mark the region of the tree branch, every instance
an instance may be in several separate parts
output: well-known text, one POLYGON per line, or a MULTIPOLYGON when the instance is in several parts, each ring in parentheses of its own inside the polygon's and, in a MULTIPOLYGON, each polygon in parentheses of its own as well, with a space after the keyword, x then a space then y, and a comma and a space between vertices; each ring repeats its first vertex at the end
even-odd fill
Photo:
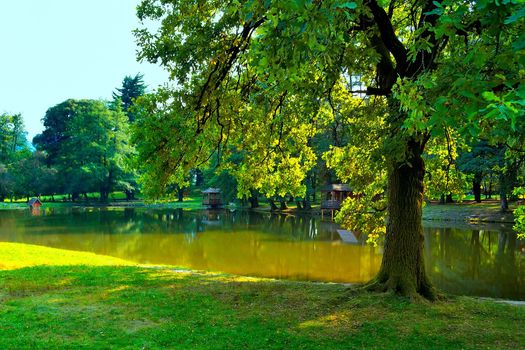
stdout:
POLYGON ((407 50, 398 38, 392 25, 390 18, 383 8, 378 4, 376 0, 370 0, 366 3, 372 13, 375 22, 379 31, 381 39, 385 46, 395 59, 398 72, 402 72, 406 69, 407 63, 407 50))

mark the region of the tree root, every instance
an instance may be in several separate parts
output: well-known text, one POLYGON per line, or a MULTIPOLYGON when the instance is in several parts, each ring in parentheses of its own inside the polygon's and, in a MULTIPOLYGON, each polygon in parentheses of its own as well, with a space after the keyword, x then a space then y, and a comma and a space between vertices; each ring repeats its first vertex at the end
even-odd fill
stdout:
POLYGON ((381 293, 389 293, 407 298, 414 302, 430 302, 442 300, 446 297, 443 294, 439 292, 429 283, 423 283, 421 287, 417 289, 410 284, 404 283, 403 279, 395 278, 390 278, 386 280, 375 278, 369 282, 356 288, 353 288, 347 292, 354 294, 362 292, 381 293))

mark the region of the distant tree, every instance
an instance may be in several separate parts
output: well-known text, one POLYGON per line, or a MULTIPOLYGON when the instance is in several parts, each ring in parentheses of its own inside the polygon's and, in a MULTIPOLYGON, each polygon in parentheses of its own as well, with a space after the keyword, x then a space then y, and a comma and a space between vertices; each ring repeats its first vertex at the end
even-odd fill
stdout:
POLYGON ((13 193, 18 197, 25 197, 45 195, 53 195, 55 191, 56 176, 57 174, 56 168, 48 167, 45 160, 45 156, 42 152, 36 151, 29 156, 30 157, 23 158, 16 162, 11 166, 10 171, 13 177, 13 193))
POLYGON ((69 136, 66 129, 69 122, 73 117, 79 101, 69 99, 48 109, 43 119, 44 131, 33 138, 33 144, 40 150, 45 151, 48 164, 56 164, 59 160, 59 156, 61 152, 62 146, 69 136))
POLYGON ((0 114, 0 163, 9 164, 19 158, 29 155, 30 153, 23 121, 21 114, 14 114, 12 115, 3 113, 5 114, 0 114))
POLYGON ((119 107, 112 109, 106 102, 94 100, 69 100, 49 109, 44 118, 44 124, 46 128, 43 133, 35 137, 34 142, 37 148, 47 154, 48 164, 56 166, 59 173, 59 178, 64 192, 72 194, 74 200, 79 198, 80 194, 98 191, 102 201, 107 200, 110 192, 116 188, 123 180, 125 173, 125 165, 126 159, 131 151, 128 144, 128 137, 126 116, 119 107))
POLYGON ((503 162, 505 154, 505 148, 500 146, 492 146, 487 141, 483 140, 474 144, 470 149, 470 151, 461 153, 458 158, 458 168, 462 171, 473 176, 473 182, 472 189, 476 202, 481 202, 481 185, 484 177, 494 174, 496 170, 495 168, 503 162))
POLYGON ((6 198, 12 194, 13 190, 13 180, 11 175, 8 171, 7 167, 3 164, 0 164, 0 202, 4 202, 6 198))
POLYGON ((135 115, 131 108, 134 103, 134 100, 138 97, 144 95, 146 87, 144 83, 142 74, 139 73, 133 77, 129 76, 125 77, 122 83, 122 87, 116 89, 117 91, 113 93, 113 100, 120 100, 121 104, 122 110, 127 114, 129 122, 133 122, 135 119, 135 115))
POLYGON ((26 132, 21 114, 7 114, 5 113, 0 115, 0 201, 4 201, 6 197, 11 197, 15 194, 16 188, 17 175, 13 170, 14 164, 31 156, 31 152, 26 137, 26 132))
POLYGON ((453 195, 457 195, 461 201, 468 189, 468 178, 466 174, 460 171, 458 164, 458 149, 461 146, 457 143, 462 139, 453 135, 447 134, 447 136, 441 137, 436 137, 430 140, 423 155, 426 164, 425 179, 425 195, 429 198, 439 198, 441 204, 453 202, 453 195))

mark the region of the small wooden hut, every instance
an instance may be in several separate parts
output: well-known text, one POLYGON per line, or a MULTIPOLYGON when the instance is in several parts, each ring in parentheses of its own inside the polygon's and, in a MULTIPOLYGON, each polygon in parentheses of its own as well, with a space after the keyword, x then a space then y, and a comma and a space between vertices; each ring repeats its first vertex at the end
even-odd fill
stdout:
POLYGON ((331 212, 332 218, 335 212, 341 208, 341 203, 347 198, 353 195, 353 191, 348 185, 344 184, 330 184, 321 189, 322 194, 324 199, 321 202, 321 212, 323 216, 326 209, 331 212))
POLYGON ((212 208, 216 208, 221 206, 222 205, 221 196, 221 190, 217 188, 209 188, 203 191, 202 190, 203 198, 203 205, 212 208))
POLYGON ((41 207, 42 206, 42 202, 37 198, 32 198, 27 202, 29 207, 32 209, 36 209, 41 207))

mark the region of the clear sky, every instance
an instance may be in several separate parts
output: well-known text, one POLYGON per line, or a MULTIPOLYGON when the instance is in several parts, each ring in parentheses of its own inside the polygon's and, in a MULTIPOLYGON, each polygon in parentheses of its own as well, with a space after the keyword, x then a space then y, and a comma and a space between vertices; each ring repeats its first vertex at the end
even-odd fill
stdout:
POLYGON ((140 0, 0 0, 0 113, 21 113, 24 118, 29 140, 44 129, 41 120, 47 109, 69 98, 110 99, 112 91, 121 86, 124 76, 143 72, 145 82, 151 90, 167 80, 167 74, 157 66, 136 62, 136 45, 131 30, 140 26, 134 10, 140 0))

